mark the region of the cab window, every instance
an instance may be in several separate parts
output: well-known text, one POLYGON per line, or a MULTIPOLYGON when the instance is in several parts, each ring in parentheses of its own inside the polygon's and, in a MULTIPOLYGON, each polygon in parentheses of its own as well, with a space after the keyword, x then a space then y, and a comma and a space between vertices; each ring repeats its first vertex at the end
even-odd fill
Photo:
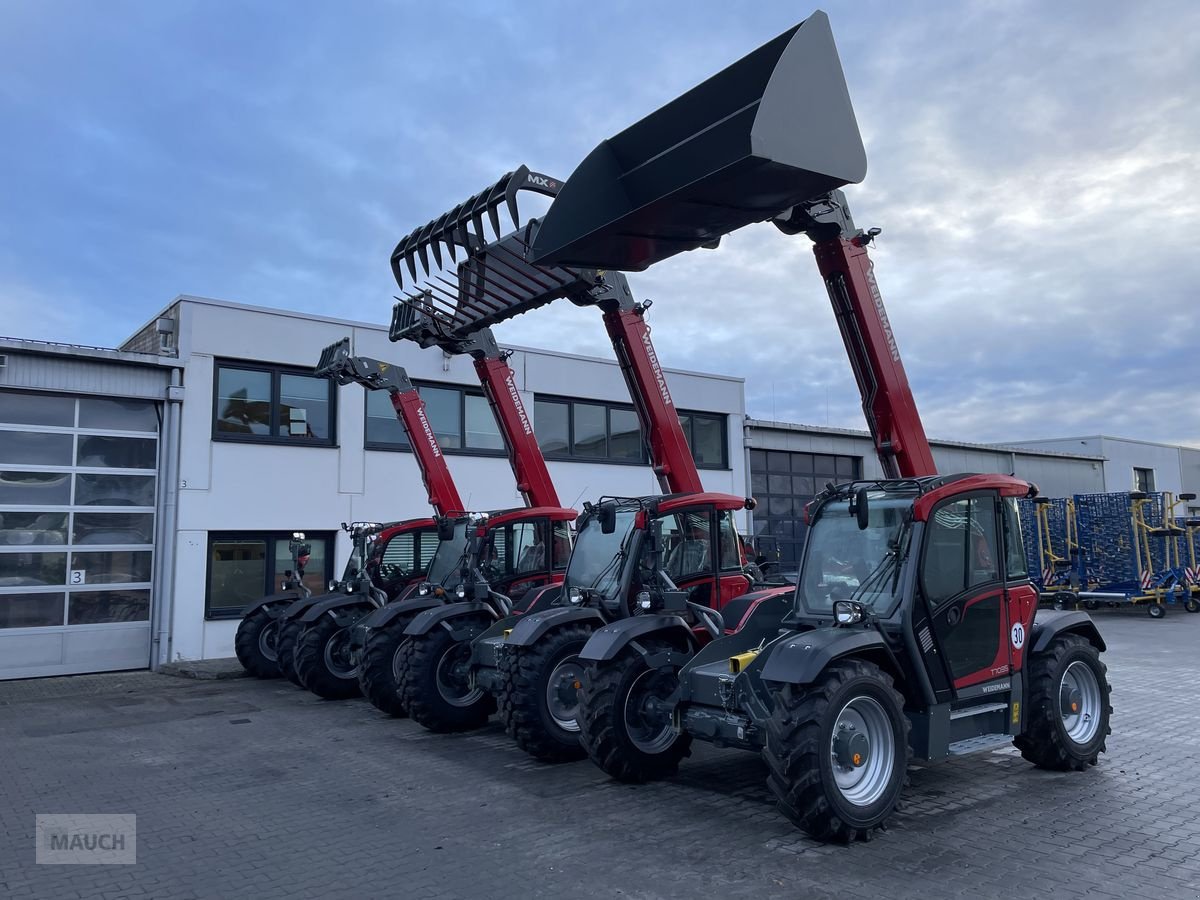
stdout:
POLYGON ((741 571, 743 567, 743 560, 741 544, 741 539, 735 524, 732 510, 725 510, 718 513, 718 523, 720 566, 721 571, 741 571))
POLYGON ((1004 498, 1004 515, 1006 554, 1006 576, 1009 581, 1020 581, 1028 578, 1028 569, 1017 502, 1016 498, 1004 498))
POLYGON ((556 570, 564 570, 567 566, 572 547, 570 523, 565 521, 557 521, 552 524, 552 540, 551 544, 552 560, 552 568, 556 570))
POLYGON ((668 515, 661 519, 663 566, 669 576, 675 581, 713 572, 713 561, 711 557, 711 520, 706 512, 681 512, 668 515))
POLYGON ((985 495, 958 499, 939 506, 930 519, 922 568, 922 584, 927 599, 935 607, 972 587, 999 581, 997 523, 994 497, 985 495))

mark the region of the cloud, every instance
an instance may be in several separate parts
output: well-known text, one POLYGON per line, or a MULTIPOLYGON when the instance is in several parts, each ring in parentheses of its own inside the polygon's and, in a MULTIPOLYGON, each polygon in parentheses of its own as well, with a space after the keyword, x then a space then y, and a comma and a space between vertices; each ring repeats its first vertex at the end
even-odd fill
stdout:
MULTIPOLYGON (((179 292, 383 322, 394 290, 385 260, 397 239, 521 163, 564 177, 591 147, 796 21, 792 4, 495 4, 460 2, 437 5, 362 3, 349 10, 306 2, 292 8, 126 3, 102 10, 80 3, 69 18, 28 4, 9 17, 0 40, 0 113, 15 138, 0 146, 0 166, 13 187, 0 213, 0 276, 8 331, 88 343, 118 342, 179 292)), ((911 7, 874 0, 830 13, 871 163, 866 182, 847 190, 858 224, 884 228, 872 258, 914 391, 931 436, 992 441, 1094 431, 1200 443, 1200 411, 1194 401, 1200 329, 1194 312, 1200 265, 1187 240, 1200 220, 1200 109, 1196 84, 1200 45, 1177 37, 1200 31, 1200 8, 1187 2, 1060 4, 978 2, 911 7)), ((637 294, 657 301, 649 317, 664 364, 744 376, 751 415, 861 429, 858 394, 807 241, 759 224, 728 236, 718 250, 689 252, 629 278, 637 294)), ((501 341, 602 355, 612 352, 596 315, 569 306, 538 311, 497 328, 501 341)))

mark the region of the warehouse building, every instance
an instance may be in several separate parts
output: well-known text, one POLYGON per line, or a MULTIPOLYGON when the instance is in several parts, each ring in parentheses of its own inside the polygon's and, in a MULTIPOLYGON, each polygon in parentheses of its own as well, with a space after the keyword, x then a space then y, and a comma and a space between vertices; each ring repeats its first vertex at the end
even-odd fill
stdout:
MULTIPOLYGON (((305 579, 314 590, 341 571, 350 550, 339 522, 398 519, 429 514, 417 467, 385 395, 312 377, 321 348, 350 335, 355 352, 404 366, 418 386, 464 501, 475 510, 520 505, 496 426, 468 359, 389 342, 382 326, 184 296, 178 298, 116 350, 0 338, 0 679, 150 667, 174 660, 228 657, 241 607, 275 588, 288 564, 288 538, 299 529, 313 548, 305 579)), ((739 522, 764 557, 782 571, 795 569, 804 534, 802 507, 828 481, 880 475, 869 436, 864 432, 746 419, 742 379, 668 369, 671 388, 706 489, 756 497, 760 504, 739 522)), ((657 491, 626 388, 615 360, 513 347, 510 364, 564 505, 605 495, 641 495, 657 491)), ((1104 437, 995 446, 934 441, 934 454, 941 471, 1011 472, 1037 482, 1048 496, 1129 488, 1137 470, 1149 470, 1156 489, 1195 490, 1200 484, 1200 451, 1104 437)))

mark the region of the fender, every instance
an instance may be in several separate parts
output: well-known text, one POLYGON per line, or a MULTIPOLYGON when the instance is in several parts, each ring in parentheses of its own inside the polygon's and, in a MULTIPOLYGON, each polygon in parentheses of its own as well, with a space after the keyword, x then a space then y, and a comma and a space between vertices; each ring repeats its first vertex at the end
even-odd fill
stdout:
POLYGON ((683 619, 674 615, 637 615, 610 623, 594 633, 578 656, 582 661, 601 662, 612 660, 630 643, 649 636, 666 635, 695 652, 699 645, 696 637, 683 619))
POLYGON ((369 629, 385 627, 401 616, 415 615, 432 608, 442 606, 440 599, 430 597, 426 598, 417 597, 408 600, 394 601, 383 607, 376 609, 363 618, 359 624, 369 629))
POLYGON ((1038 610, 1031 631, 1031 654, 1037 654, 1045 651, 1057 636, 1067 633, 1076 633, 1084 637, 1102 652, 1107 650, 1107 646, 1091 617, 1085 612, 1072 610, 1060 611, 1038 610))
POLYGON ((347 594, 324 599, 312 605, 299 616, 298 620, 307 624, 314 622, 326 612, 336 609, 342 609, 346 607, 361 607, 364 612, 379 608, 363 594, 347 594))
POLYGON ((458 641, 475 636, 464 633, 460 637, 459 630, 449 624, 451 620, 484 615, 491 621, 493 617, 492 609, 480 601, 465 601, 449 604, 441 604, 435 608, 423 611, 414 618, 405 631, 405 635, 414 637, 425 635, 440 625, 444 625, 458 641))
POLYGON ((290 590, 269 595, 248 605, 243 609, 241 614, 243 618, 248 616, 262 608, 272 606, 288 606, 300 597, 299 591, 290 590))
POLYGON ((547 584, 533 589, 523 599, 522 612, 526 614, 548 609, 561 595, 563 583, 547 584))
POLYGON ((875 629, 859 629, 826 627, 786 637, 775 643, 761 670, 760 680, 803 685, 811 683, 834 660, 866 651, 882 651, 891 657, 891 652, 883 638, 875 629))
POLYGON ((505 642, 509 646, 528 646, 535 643, 551 630, 571 624, 585 622, 599 629, 606 622, 597 609, 586 607, 559 607, 538 612, 527 613, 517 621, 505 642))
POLYGON ((294 601, 282 611, 278 617, 280 621, 295 621, 312 606, 326 600, 347 596, 340 592, 320 594, 299 598, 294 601))

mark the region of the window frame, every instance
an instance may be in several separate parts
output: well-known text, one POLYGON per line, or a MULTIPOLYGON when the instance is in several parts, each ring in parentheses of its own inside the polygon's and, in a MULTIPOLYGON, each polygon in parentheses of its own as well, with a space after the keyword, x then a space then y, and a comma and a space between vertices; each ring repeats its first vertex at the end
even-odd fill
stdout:
POLYGON ((295 366, 222 358, 214 360, 212 391, 211 437, 213 441, 232 443, 265 444, 281 446, 338 447, 337 421, 338 417, 338 387, 332 379, 325 379, 328 399, 329 419, 329 438, 292 437, 280 434, 281 391, 282 375, 301 376, 316 379, 313 370, 295 366), (220 431, 218 427, 220 399, 219 381, 222 368, 265 373, 270 376, 270 434, 264 435, 220 431))
POLYGON ((1156 489, 1155 469, 1152 467, 1132 466, 1133 480, 1133 490, 1148 493, 1154 493, 1156 489), (1138 483, 1141 480, 1139 476, 1145 474, 1146 486, 1142 486, 1138 483))
MULTIPOLYGON (((646 434, 641 429, 641 419, 635 404, 592 398, 536 393, 534 397, 534 427, 536 433, 537 427, 536 405, 540 403, 551 403, 565 406, 567 411, 567 452, 554 452, 542 451, 547 460, 634 466, 649 465, 650 457, 646 434), (575 453, 575 404, 604 407, 605 413, 605 456, 592 456, 575 453), (641 453, 638 459, 613 456, 613 411, 632 413, 638 421, 641 440, 641 453)), ((676 415, 689 421, 683 429, 694 462, 698 469, 724 471, 731 470, 729 447, 729 414, 676 408, 676 415), (696 460, 694 448, 694 422, 696 417, 717 422, 720 428, 721 440, 721 464, 703 463, 696 460)))
MULTIPOLYGON (((204 586, 204 621, 211 621, 239 619, 245 606, 212 608, 211 603, 211 589, 213 562, 212 544, 216 542, 263 541, 265 545, 265 576, 261 598, 278 592, 276 588, 283 573, 275 569, 276 563, 273 542, 279 540, 290 540, 292 532, 265 530, 260 529, 246 531, 232 530, 208 531, 206 541, 206 574, 204 586)), ((336 533, 331 531, 306 532, 306 541, 324 540, 326 544, 325 570, 320 584, 327 585, 334 577, 334 558, 336 554, 336 533)))
MULTIPOLYGON (((458 432, 460 441, 464 446, 455 448, 439 445, 440 451, 446 455, 455 455, 501 458, 508 456, 506 447, 492 448, 466 447, 467 435, 466 408, 468 396, 483 398, 490 411, 491 407, 483 388, 449 382, 423 381, 412 381, 419 393, 425 389, 433 389, 456 392, 458 396, 458 432)), ((412 453, 411 441, 403 445, 387 441, 370 440, 368 433, 369 417, 366 404, 364 404, 363 431, 364 450, 373 450, 412 453)), ((503 431, 497 422, 497 430, 503 446, 505 438, 503 431)), ((367 392, 369 397, 378 392, 367 392)))

